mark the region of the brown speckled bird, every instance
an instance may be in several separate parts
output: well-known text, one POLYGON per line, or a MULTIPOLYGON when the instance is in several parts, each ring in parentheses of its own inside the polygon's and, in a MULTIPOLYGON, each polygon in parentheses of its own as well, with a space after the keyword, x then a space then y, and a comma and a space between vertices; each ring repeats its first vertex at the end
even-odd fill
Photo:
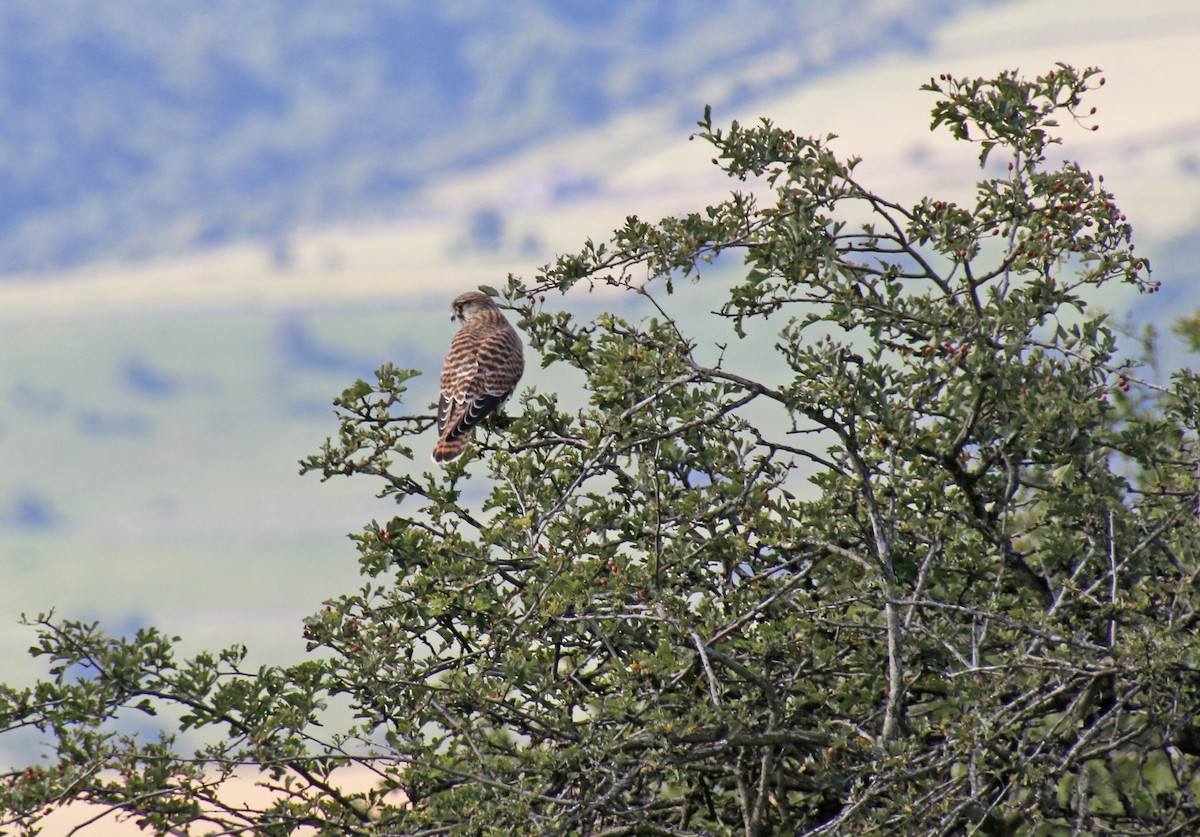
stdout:
POLYGON ((462 323, 451 344, 442 369, 438 410, 439 439, 433 451, 433 460, 438 463, 446 463, 457 459, 463 454, 471 438, 473 428, 504 403, 513 392, 524 371, 523 347, 520 338, 489 296, 476 290, 460 294, 452 303, 452 319, 462 323))

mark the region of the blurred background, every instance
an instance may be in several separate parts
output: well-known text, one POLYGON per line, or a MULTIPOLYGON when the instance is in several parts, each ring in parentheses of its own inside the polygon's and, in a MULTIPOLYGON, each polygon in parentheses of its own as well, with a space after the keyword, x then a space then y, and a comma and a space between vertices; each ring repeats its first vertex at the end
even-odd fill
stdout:
MULTIPOLYGON (((766 116, 800 134, 838 134, 841 154, 862 156, 861 180, 892 198, 970 198, 978 151, 928 131, 933 97, 917 88, 937 73, 991 76, 1008 67, 1039 75, 1058 62, 1103 67, 1109 83, 1092 96, 1100 131, 1067 125, 1060 153, 1107 177, 1165 291, 1144 299, 1116 287, 1102 303, 1134 325, 1160 324, 1200 306, 1200 96, 1200 5, 1188 0, 973 0, 508 0, 198 3, 187 0, 4 0, 0 13, 0 681, 27 684, 45 669, 25 653, 34 635, 17 620, 49 609, 123 633, 150 623, 180 636, 191 651, 246 642, 254 662, 287 663, 304 657, 300 619, 358 584, 356 552, 345 534, 392 513, 369 481, 300 478, 297 463, 337 430, 330 399, 386 361, 426 371, 412 386, 411 409, 427 413, 451 328, 448 301, 463 290, 525 276, 591 237, 601 241, 631 213, 650 218, 702 208, 733 188, 709 163, 711 148, 687 138, 708 103, 717 124, 766 116)), ((604 305, 581 291, 552 306, 604 305)), ((525 380, 552 389, 532 357, 525 380)), ((432 438, 416 445, 417 467, 425 468, 432 438)), ((1166 363, 1181 362, 1179 350, 1164 341, 1166 363)))

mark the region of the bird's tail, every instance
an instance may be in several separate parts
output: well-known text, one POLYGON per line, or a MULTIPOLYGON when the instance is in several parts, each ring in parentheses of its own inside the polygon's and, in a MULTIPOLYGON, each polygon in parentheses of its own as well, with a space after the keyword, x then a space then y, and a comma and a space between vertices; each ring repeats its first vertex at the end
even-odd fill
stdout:
POLYGON ((432 457, 435 463, 442 464, 451 462, 462 456, 465 451, 470 440, 470 433, 442 438, 435 445, 432 457))

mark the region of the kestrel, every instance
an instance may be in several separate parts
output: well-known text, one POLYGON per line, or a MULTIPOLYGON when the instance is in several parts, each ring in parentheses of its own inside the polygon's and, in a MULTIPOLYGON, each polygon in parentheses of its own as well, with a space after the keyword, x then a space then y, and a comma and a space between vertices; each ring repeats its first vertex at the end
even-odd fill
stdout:
POLYGON ((524 371, 523 347, 520 338, 489 296, 477 291, 460 294, 452 303, 452 321, 457 320, 462 324, 453 339, 442 369, 438 410, 439 439, 433 451, 433 461, 446 464, 460 457, 468 445, 474 427, 504 403, 513 392, 524 371))

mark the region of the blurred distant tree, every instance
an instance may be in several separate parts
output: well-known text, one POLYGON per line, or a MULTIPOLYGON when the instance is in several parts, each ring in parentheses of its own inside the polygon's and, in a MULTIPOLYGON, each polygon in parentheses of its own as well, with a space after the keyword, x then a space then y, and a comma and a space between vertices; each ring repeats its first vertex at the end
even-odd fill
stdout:
POLYGON ((1080 98, 1103 79, 1062 65, 1031 81, 1008 72, 990 80, 931 79, 935 125, 979 146, 986 168, 969 205, 930 197, 908 206, 873 193, 823 138, 801 138, 768 122, 715 129, 707 113, 699 132, 730 176, 770 187, 655 225, 633 217, 609 241, 560 258, 530 284, 511 278, 503 294, 544 363, 582 370, 589 404, 568 415, 550 393, 526 388, 518 415, 444 472, 416 474, 399 466, 431 419, 401 410, 408 372, 386 366, 338 398, 342 428, 304 470, 378 477, 400 511, 356 536, 367 584, 308 619, 305 632, 321 655, 298 667, 241 671, 239 650, 180 662, 159 633, 112 639, 92 626, 40 617, 37 652, 52 661, 48 681, 0 694, 2 728, 38 727, 53 743, 52 759, 8 774, 0 789, 6 822, 31 826, 49 805, 82 799, 131 814, 155 833, 289 834, 306 825, 323 834, 567 834, 626 835, 1195 833, 1200 826, 1200 676, 1196 436, 1200 381, 1182 371, 1168 387, 1141 380, 1119 356, 1113 329, 1085 296, 1110 280, 1156 289, 1130 240, 1130 226, 1099 178, 1073 165, 1047 162, 1058 118, 1090 122, 1080 98), (637 295, 656 312, 638 323, 604 313, 588 323, 546 307, 545 294, 582 283, 637 295), (717 330, 690 333, 686 278, 720 255, 739 254, 746 268, 722 290, 717 330), (209 729, 211 744, 187 754, 170 734, 155 742, 119 733, 122 716, 175 708, 178 730, 209 729), (258 809, 229 801, 222 780, 250 770, 277 793, 258 809), (350 702, 359 724, 341 736, 317 724, 331 697, 350 702), (375 775, 372 791, 340 790, 335 768, 353 763, 375 775), (763 360, 742 368, 725 349, 741 339, 763 360), (489 476, 481 507, 463 503, 468 482, 489 476))
POLYGON ((505 220, 503 214, 494 207, 480 207, 472 213, 466 235, 466 245, 479 251, 492 252, 499 250, 503 242, 505 233, 505 220))
POLYGON ((1174 324, 1173 331, 1185 341, 1191 352, 1200 352, 1200 310, 1192 312, 1190 316, 1179 318, 1174 324))

